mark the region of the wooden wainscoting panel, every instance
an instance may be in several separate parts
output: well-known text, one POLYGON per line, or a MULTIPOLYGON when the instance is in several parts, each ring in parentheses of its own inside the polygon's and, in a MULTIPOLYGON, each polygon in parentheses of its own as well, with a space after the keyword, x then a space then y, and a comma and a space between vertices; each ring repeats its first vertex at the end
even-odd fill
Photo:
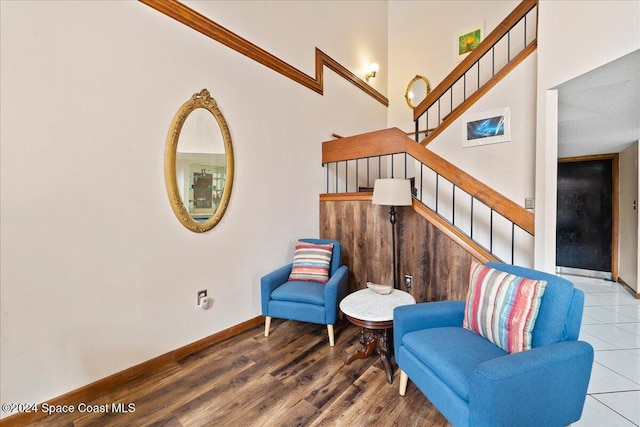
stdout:
MULTIPOLYGON (((400 289, 410 292, 418 302, 442 300, 465 300, 468 287, 470 262, 475 258, 417 213, 410 207, 400 207, 397 214, 396 235, 398 250, 398 282, 400 289), (404 274, 413 275, 413 287, 410 291, 404 287, 404 274)), ((367 280, 377 283, 392 283, 391 227, 388 207, 372 205, 370 201, 356 200, 320 200, 320 237, 339 240, 343 246, 343 263, 349 267, 348 293, 365 288, 367 280)))
POLYGON ((449 300, 464 300, 468 289, 469 273, 471 262, 475 258, 417 213, 408 207, 399 209, 398 222, 399 249, 398 260, 398 273, 400 277, 399 281, 402 289, 411 293, 418 302, 449 300), (413 287, 410 291, 404 287, 404 274, 413 276, 413 287))
POLYGON ((343 263, 349 267, 349 282, 348 289, 349 293, 365 288, 367 281, 378 283, 392 283, 391 244, 391 225, 389 219, 389 208, 385 206, 372 205, 370 200, 362 201, 320 201, 320 237, 339 240, 343 246, 343 263))

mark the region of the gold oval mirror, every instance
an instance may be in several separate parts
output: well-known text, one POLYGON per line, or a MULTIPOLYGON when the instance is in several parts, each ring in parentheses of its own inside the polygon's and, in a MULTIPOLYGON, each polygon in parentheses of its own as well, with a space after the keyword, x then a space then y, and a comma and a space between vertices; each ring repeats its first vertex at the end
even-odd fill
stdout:
POLYGON ((231 136, 226 122, 215 101, 204 88, 200 93, 196 93, 180 107, 172 121, 165 148, 165 181, 170 202, 175 215, 186 228, 195 232, 206 232, 219 223, 227 208, 232 189, 234 169, 234 160, 231 136))
POLYGON ((415 109, 426 97, 431 91, 430 84, 427 78, 423 76, 417 75, 410 81, 407 87, 405 94, 405 98, 407 103, 410 108, 415 109))

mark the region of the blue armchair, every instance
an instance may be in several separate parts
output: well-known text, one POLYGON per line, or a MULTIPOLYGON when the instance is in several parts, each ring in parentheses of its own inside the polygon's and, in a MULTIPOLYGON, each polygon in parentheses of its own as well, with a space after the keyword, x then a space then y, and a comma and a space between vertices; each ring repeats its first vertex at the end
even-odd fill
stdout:
POLYGON ((396 361, 400 369, 400 394, 404 396, 409 379, 454 426, 485 426, 489 427, 512 426, 566 426, 580 419, 587 391, 593 360, 593 348, 587 343, 578 340, 584 301, 584 294, 573 287, 571 282, 557 276, 521 267, 490 262, 486 266, 522 277, 547 281, 532 335, 531 349, 509 354, 487 339, 462 327, 466 301, 442 301, 399 307, 394 310, 394 347, 396 361))
POLYGON ((265 337, 269 337, 269 331, 272 317, 327 325, 330 345, 334 347, 334 325, 337 319, 339 302, 346 296, 347 288, 348 268, 342 264, 342 248, 340 243, 334 240, 312 239, 300 239, 301 242, 320 244, 334 243, 329 269, 329 279, 327 284, 313 281, 289 281, 289 276, 292 270, 293 263, 284 266, 266 275, 261 278, 261 293, 262 313, 265 317, 265 337))

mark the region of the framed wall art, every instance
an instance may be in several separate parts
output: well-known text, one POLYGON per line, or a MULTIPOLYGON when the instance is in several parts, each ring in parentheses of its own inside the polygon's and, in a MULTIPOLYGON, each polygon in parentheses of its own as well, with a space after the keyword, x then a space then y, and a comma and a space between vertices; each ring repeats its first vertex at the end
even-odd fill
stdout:
POLYGON ((468 147, 507 142, 511 140, 510 117, 510 107, 506 107, 499 109, 493 110, 467 115, 463 117, 462 124, 462 147, 468 147))
POLYGON ((457 41, 457 62, 459 62, 463 59, 474 49, 480 44, 484 37, 484 24, 473 27, 470 31, 458 36, 457 41))

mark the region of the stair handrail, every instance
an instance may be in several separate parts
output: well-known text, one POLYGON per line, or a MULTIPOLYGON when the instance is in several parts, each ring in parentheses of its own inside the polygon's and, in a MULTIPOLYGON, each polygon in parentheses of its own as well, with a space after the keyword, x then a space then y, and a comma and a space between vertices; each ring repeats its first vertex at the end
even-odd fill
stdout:
MULTIPOLYGON (((437 102, 489 52, 493 49, 495 45, 503 39, 522 19, 526 19, 527 14, 538 5, 538 0, 523 0, 490 34, 455 67, 453 71, 438 84, 414 110, 413 115, 413 119, 416 123, 416 129, 418 125, 417 121, 437 102)), ((537 43, 537 37, 530 44, 525 46, 522 52, 508 61, 504 68, 506 68, 514 62, 521 62, 531 51, 535 50, 537 43)), ((525 35, 525 45, 526 43, 526 33, 525 35)))
POLYGON ((381 130, 324 142, 322 146, 322 161, 323 165, 331 163, 381 156, 406 153, 433 170, 438 174, 486 205, 502 216, 528 233, 534 236, 534 215, 523 207, 470 175, 438 155, 416 143, 397 127, 381 130))
POLYGON ((538 5, 538 0, 523 0, 491 33, 484 38, 477 47, 470 52, 468 56, 461 61, 448 76, 433 89, 431 91, 424 100, 422 100, 414 110, 413 119, 415 120, 419 117, 430 107, 457 81, 483 56, 516 24, 530 11, 538 5))

